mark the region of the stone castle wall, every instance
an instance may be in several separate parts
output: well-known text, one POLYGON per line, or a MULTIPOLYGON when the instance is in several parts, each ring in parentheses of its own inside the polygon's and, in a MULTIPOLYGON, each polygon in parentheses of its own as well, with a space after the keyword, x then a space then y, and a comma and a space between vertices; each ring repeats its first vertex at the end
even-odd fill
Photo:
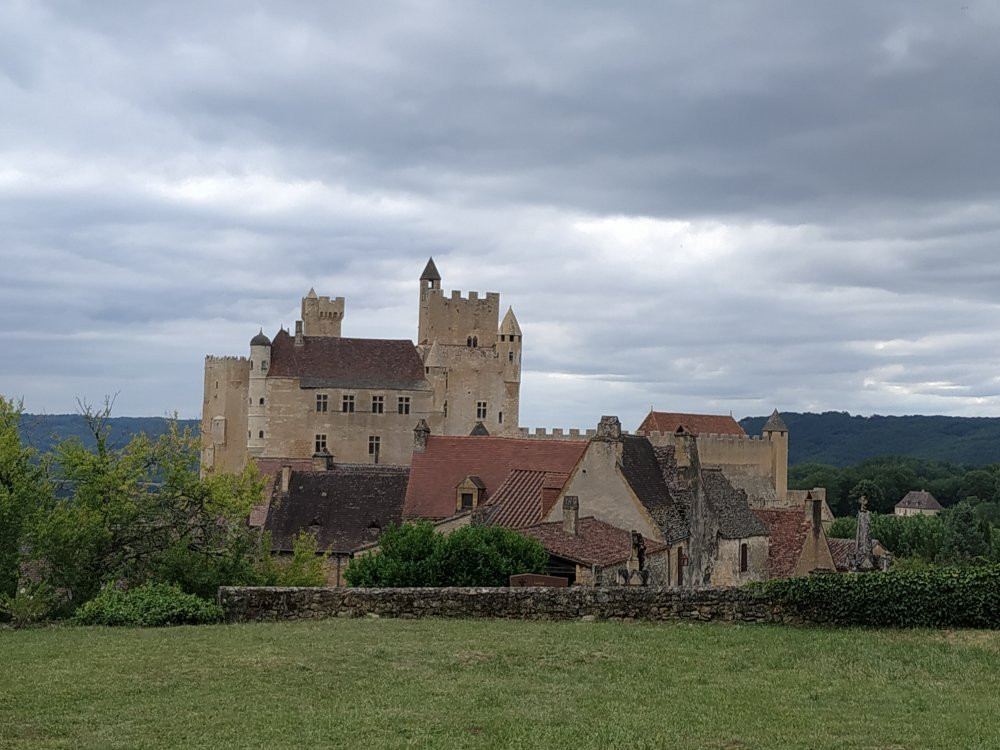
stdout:
POLYGON ((229 621, 265 621, 375 616, 401 618, 433 617, 565 620, 585 618, 660 621, 712 621, 786 623, 802 622, 783 611, 780 605, 760 598, 753 592, 742 588, 683 589, 651 587, 483 588, 404 588, 394 589, 221 587, 217 598, 229 621))

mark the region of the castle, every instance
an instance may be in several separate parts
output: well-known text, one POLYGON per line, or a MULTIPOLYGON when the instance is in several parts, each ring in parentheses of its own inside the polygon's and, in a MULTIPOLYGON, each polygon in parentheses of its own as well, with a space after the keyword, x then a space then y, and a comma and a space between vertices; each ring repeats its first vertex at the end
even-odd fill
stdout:
POLYGON ((327 455, 339 462, 408 465, 411 459, 414 424, 422 419, 434 435, 467 435, 475 430, 495 435, 517 435, 521 372, 522 332, 511 308, 500 321, 500 294, 490 292, 481 297, 477 292, 444 294, 438 270, 431 258, 419 278, 418 341, 351 338, 341 336, 345 307, 345 298, 318 296, 312 288, 301 302, 301 320, 296 321, 294 335, 282 327, 272 340, 261 331, 250 340, 249 357, 205 357, 201 470, 239 471, 252 459, 266 466, 274 461, 310 461, 314 455, 327 455))

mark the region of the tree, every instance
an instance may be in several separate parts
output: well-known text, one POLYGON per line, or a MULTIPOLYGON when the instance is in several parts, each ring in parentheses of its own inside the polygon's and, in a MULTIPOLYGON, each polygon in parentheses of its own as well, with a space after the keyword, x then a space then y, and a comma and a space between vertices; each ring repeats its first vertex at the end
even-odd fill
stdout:
POLYGON ((461 528, 446 536, 435 533, 430 522, 389 526, 380 538, 378 551, 353 559, 344 574, 350 586, 383 587, 444 586, 506 586, 511 574, 543 571, 548 557, 540 543, 509 529, 474 525, 461 528))
POLYGON ((263 485, 252 465, 240 474, 212 474, 200 479, 197 472, 197 439, 188 431, 179 431, 175 425, 155 442, 138 434, 122 449, 109 444, 107 423, 110 401, 99 411, 82 404, 85 417, 96 439, 93 451, 74 438, 59 445, 54 458, 55 473, 61 492, 34 524, 31 537, 33 556, 43 564, 49 583, 68 592, 75 605, 93 596, 106 581, 135 585, 152 579, 176 582, 190 592, 211 595, 220 583, 256 583, 258 539, 245 522, 252 506, 260 501, 263 485))
POLYGON ((860 508, 861 497, 867 498, 867 510, 877 512, 885 512, 886 499, 882 488, 871 479, 863 479, 853 486, 849 494, 853 509, 856 511, 860 508))
POLYGON ((36 462, 34 452, 22 444, 18 428, 22 405, 0 396, 0 597, 11 596, 15 593, 20 574, 20 565, 29 525, 39 506, 44 506, 52 490, 46 481, 43 467, 36 462))
POLYGON ((982 521, 977 515, 973 504, 963 501, 944 513, 944 533, 939 557, 940 561, 951 564, 968 564, 990 556, 990 539, 984 530, 982 521))

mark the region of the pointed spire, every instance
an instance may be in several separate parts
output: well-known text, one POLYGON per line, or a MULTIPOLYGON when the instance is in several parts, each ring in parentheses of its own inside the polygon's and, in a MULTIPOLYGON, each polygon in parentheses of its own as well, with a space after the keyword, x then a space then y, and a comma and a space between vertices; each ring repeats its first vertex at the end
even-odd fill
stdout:
POLYGON ((316 299, 318 298, 316 293, 313 287, 310 287, 310 289, 306 296, 307 299, 316 299))
POLYGON ((510 307, 504 317, 499 328, 499 333, 507 335, 521 335, 522 333, 515 315, 511 307, 510 307))
POLYGON ((426 351, 424 357, 424 367, 446 367, 447 363, 442 350, 438 343, 438 340, 435 338, 431 345, 426 351))
POLYGON ((784 422, 777 409, 775 409, 763 427, 763 432, 788 432, 788 428, 784 422))
POLYGON ((261 326, 259 333, 252 338, 250 344, 252 346, 271 346, 271 340, 264 334, 261 326))
POLYGON ((428 261, 422 274, 419 280, 440 281, 441 277, 435 265, 432 256, 428 261))

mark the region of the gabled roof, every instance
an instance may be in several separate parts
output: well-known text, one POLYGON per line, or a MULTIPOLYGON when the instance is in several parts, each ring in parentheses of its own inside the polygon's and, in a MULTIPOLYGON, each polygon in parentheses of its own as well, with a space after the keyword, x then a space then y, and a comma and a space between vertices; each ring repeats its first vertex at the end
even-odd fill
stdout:
POLYGON ((745 491, 735 488, 725 476, 720 468, 703 468, 701 473, 702 483, 707 499, 717 518, 719 534, 724 538, 739 539, 755 536, 765 536, 769 534, 768 526, 749 507, 745 491))
POLYGON ((388 523, 400 523, 409 472, 407 467, 384 465, 362 465, 340 464, 327 471, 293 471, 290 478, 288 496, 280 494, 280 474, 274 480, 274 487, 265 527, 272 535, 272 548, 276 551, 291 551, 294 538, 301 530, 316 531, 319 550, 330 548, 337 553, 347 553, 364 544, 375 540, 388 523))
POLYGON ((755 509, 751 511, 764 521, 770 531, 768 566, 768 578, 780 578, 792 576, 800 559, 806 537, 810 530, 811 525, 802 508, 786 509, 755 509))
MULTIPOLYGON (((576 536, 563 531, 562 522, 552 522, 539 524, 519 530, 520 532, 541 542, 549 554, 584 565, 597 565, 603 567, 627 561, 631 555, 631 535, 629 531, 621 529, 591 517, 578 518, 576 536)), ((665 549, 666 545, 644 537, 647 554, 665 549)))
POLYGON ((545 490, 554 497, 564 485, 568 478, 569 473, 557 473, 538 470, 514 469, 507 478, 487 501, 486 508, 490 509, 483 517, 483 523, 510 528, 520 528, 536 524, 541 520, 550 508, 545 506, 545 490))
POLYGON ((441 277, 435 265, 432 256, 428 261, 421 275, 420 280, 440 281, 441 277))
POLYGON ((298 377, 302 388, 381 388, 407 390, 428 388, 421 359, 412 341, 309 336, 304 338, 304 345, 296 347, 294 337, 282 329, 275 337, 272 343, 270 368, 267 377, 298 377))
POLYGON ((404 517, 436 519, 448 517, 455 513, 456 486, 469 475, 479 476, 485 485, 487 503, 515 469, 542 471, 554 473, 570 473, 588 445, 583 441, 540 440, 487 436, 444 436, 430 435, 424 452, 413 452, 410 479, 404 507, 404 517))
POLYGON ((665 480, 662 467, 653 446, 646 437, 632 436, 622 436, 621 473, 638 500, 644 507, 670 542, 688 537, 688 525, 682 508, 672 495, 665 480))
POLYGON ((897 508, 927 510, 943 510, 943 508, 933 495, 926 490, 914 491, 909 492, 895 507, 897 508))
POLYGON ((641 433, 656 432, 668 433, 677 432, 682 429, 695 435, 704 434, 725 434, 745 436, 745 432, 736 420, 730 415, 711 415, 675 413, 651 411, 636 431, 641 433))

